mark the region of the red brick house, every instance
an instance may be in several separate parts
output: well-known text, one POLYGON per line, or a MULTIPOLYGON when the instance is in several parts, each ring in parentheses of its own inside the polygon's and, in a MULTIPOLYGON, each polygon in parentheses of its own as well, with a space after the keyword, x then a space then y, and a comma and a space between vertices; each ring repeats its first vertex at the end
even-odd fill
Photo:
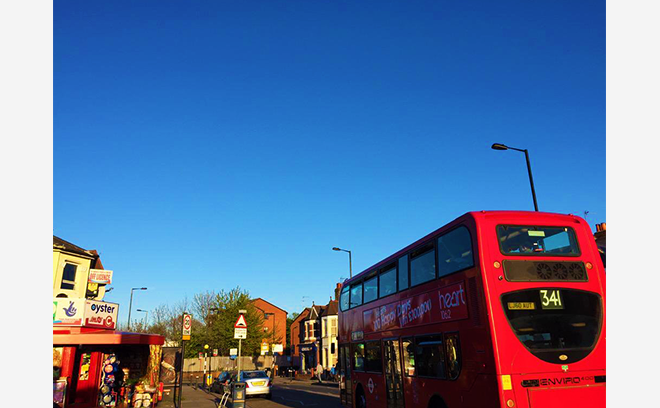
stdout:
POLYGON ((261 298, 258 298, 251 301, 254 307, 263 313, 264 321, 263 325, 264 333, 262 341, 262 344, 267 343, 269 346, 269 354, 273 352, 273 345, 275 345, 276 350, 275 351, 281 354, 284 350, 286 343, 286 328, 287 312, 284 310, 261 298))

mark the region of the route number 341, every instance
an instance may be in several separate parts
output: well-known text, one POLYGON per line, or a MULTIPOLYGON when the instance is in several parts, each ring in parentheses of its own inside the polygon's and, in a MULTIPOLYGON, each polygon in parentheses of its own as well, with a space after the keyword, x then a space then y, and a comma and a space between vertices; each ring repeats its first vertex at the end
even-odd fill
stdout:
POLYGON ((563 309, 563 305, 560 293, 560 290, 557 289, 553 290, 539 290, 540 294, 542 309, 563 309))

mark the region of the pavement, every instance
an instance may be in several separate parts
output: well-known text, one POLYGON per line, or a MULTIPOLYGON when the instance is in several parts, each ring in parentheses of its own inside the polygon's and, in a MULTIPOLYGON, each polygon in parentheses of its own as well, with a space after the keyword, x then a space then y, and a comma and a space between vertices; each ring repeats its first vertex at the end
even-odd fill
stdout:
MULTIPOLYGON (((286 378, 275 378, 272 390, 272 396, 270 400, 263 398, 247 398, 246 403, 246 408, 341 408, 337 383, 327 382, 319 384, 317 380, 300 379, 294 380, 286 378)), ((211 393, 206 390, 184 384, 181 408, 217 408, 220 402, 222 394, 211 393)), ((157 405, 158 408, 175 408, 172 391, 169 396, 165 396, 157 405)), ((227 407, 231 408, 231 400, 227 407)))

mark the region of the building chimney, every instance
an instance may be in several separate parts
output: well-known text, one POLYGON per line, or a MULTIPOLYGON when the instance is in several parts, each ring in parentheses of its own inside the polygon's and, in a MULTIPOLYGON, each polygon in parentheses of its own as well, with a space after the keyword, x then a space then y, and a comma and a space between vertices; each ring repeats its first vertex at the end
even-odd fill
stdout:
POLYGON ((601 224, 596 224, 596 226, 597 232, 601 232, 606 230, 606 223, 599 223, 601 224))
POLYGON ((337 283, 335 290, 335 301, 338 301, 341 291, 342 285, 341 283, 337 283))

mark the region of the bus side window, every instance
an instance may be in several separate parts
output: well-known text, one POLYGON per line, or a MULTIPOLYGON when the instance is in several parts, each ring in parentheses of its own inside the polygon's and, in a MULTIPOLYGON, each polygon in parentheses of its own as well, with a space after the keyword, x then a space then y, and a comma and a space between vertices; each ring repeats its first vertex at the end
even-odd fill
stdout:
POLYGON ((410 286, 412 287, 425 282, 435 279, 436 275, 436 256, 433 244, 429 244, 417 250, 411 254, 410 267, 410 286))
POLYGON ((365 352, 366 361, 365 366, 365 370, 371 372, 375 372, 382 373, 381 345, 380 341, 375 341, 366 343, 365 352))
POLYGON ((404 255, 403 257, 399 258, 398 263, 398 290, 400 291, 404 290, 408 288, 408 255, 404 255))
POLYGON ((405 339, 402 339, 403 354, 404 368, 404 372, 406 376, 415 376, 415 367, 414 344, 413 339, 409 338, 405 339))
POLYGON ((355 306, 360 306, 362 303, 362 296, 363 292, 362 283, 358 283, 360 284, 355 284, 351 286, 350 291, 350 308, 357 307, 355 306))
POLYGON ((461 368, 461 357, 460 348, 459 337, 458 333, 453 333, 449 334, 445 334, 445 341, 446 355, 448 378, 452 380, 458 378, 461 368))
POLYGON ((466 227, 461 226, 445 234, 437 239, 439 276, 441 277, 452 273, 461 270, 474 266, 472 243, 469 231, 466 227))
POLYGON ((353 349, 354 353, 353 366, 354 371, 364 371, 364 367, 365 347, 364 342, 359 344, 354 344, 353 349))
POLYGON ((415 350, 415 358, 417 365, 417 372, 418 376, 437 378, 443 379, 447 378, 446 374, 445 351, 443 344, 442 334, 430 335, 416 337, 415 340, 416 345, 415 350))

